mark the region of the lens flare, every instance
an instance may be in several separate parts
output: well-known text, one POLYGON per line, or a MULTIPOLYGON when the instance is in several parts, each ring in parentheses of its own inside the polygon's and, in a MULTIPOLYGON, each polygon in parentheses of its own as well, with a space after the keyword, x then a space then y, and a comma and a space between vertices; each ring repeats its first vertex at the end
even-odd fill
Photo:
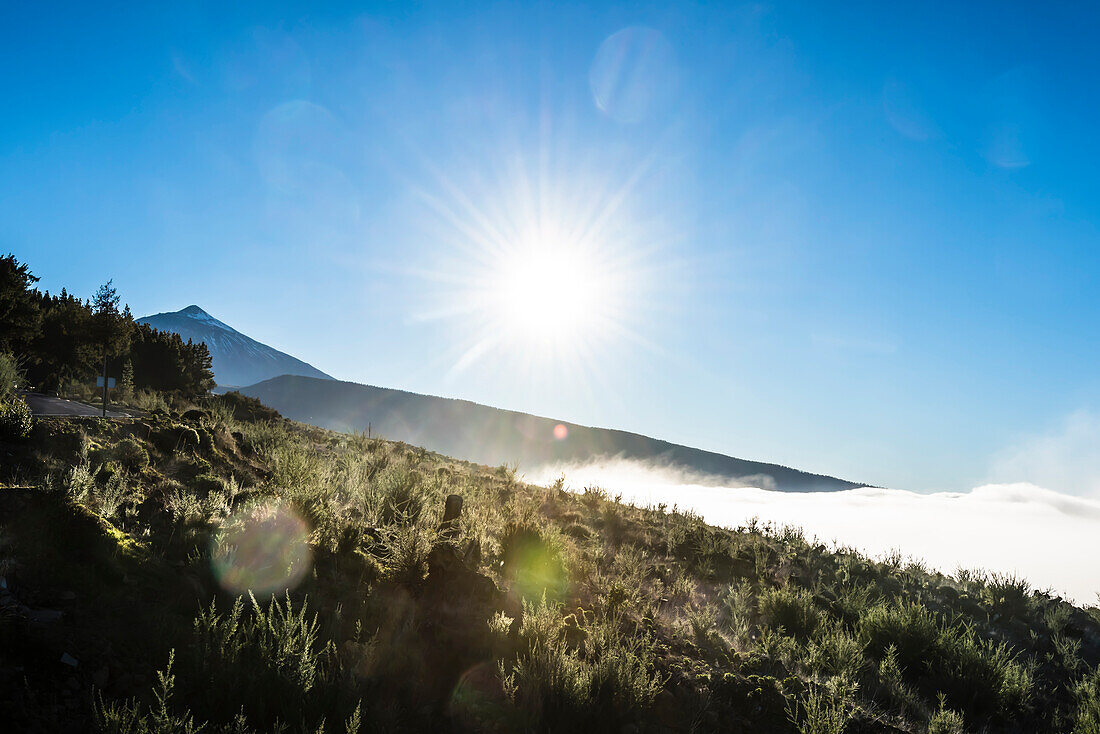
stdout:
POLYGON ((214 538, 212 552, 212 570, 221 587, 230 593, 241 594, 249 591, 263 595, 295 587, 311 569, 312 556, 308 543, 309 528, 293 509, 283 503, 271 502, 251 505, 235 513, 227 520, 214 538))
POLYGON ((673 48, 658 30, 642 27, 628 27, 611 35, 600 45, 590 70, 589 79, 594 101, 600 110, 618 122, 637 123, 657 112, 659 107, 668 102, 673 95, 677 82, 673 48))
POLYGON ((448 714, 464 724, 478 730, 492 730, 498 728, 492 724, 498 724, 503 721, 506 714, 508 700, 494 665, 483 661, 464 672, 452 692, 448 705, 448 714))

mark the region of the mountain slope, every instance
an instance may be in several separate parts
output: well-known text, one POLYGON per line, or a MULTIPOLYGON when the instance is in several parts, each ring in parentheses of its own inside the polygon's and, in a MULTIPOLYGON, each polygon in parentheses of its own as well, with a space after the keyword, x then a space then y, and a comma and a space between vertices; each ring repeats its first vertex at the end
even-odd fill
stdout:
POLYGON ((234 386, 249 385, 284 374, 299 375, 332 380, 329 375, 294 357, 259 342, 235 330, 194 304, 176 312, 162 313, 144 317, 137 320, 159 330, 177 333, 183 338, 205 343, 212 357, 212 365, 216 383, 220 386, 234 386))
POLYGON ((604 457, 617 457, 660 464, 703 475, 717 481, 789 491, 836 491, 865 485, 766 463, 744 460, 671 443, 623 431, 582 426, 463 401, 347 382, 283 375, 240 390, 290 418, 337 431, 372 430, 375 434, 474 462, 490 465, 518 462, 524 470, 562 462, 583 462, 604 457))

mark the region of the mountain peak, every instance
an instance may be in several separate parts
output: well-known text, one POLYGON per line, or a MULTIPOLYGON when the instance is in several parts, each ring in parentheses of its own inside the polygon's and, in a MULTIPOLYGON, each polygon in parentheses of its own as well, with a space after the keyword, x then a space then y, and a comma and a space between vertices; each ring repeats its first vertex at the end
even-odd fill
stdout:
POLYGON ((232 332, 236 331, 211 315, 199 306, 193 304, 175 313, 177 315, 187 317, 187 318, 210 326, 219 329, 232 332))
POLYGON ((292 374, 327 379, 331 377, 305 362, 259 342, 239 332, 216 318, 197 305, 193 304, 178 311, 151 315, 137 320, 154 328, 179 334, 182 338, 204 343, 210 352, 215 381, 221 386, 245 386, 284 374, 292 374))

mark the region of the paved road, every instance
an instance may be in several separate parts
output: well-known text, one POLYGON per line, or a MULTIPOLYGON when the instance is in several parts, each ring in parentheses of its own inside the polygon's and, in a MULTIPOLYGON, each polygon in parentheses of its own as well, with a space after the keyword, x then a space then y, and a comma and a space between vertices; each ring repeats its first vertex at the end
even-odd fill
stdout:
MULTIPOLYGON (((81 403, 37 393, 23 393, 22 395, 34 415, 39 416, 101 416, 101 409, 81 403)), ((107 417, 127 417, 128 413, 108 410, 107 417)))

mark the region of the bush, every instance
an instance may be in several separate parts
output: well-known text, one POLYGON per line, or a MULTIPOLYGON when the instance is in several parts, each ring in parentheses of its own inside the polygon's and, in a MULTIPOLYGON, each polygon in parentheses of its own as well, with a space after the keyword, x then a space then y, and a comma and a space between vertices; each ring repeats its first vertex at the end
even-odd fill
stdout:
POLYGON ((244 395, 237 391, 231 391, 221 395, 215 396, 210 399, 212 413, 215 405, 229 412, 234 420, 242 422, 252 422, 275 421, 280 420, 281 416, 276 410, 264 405, 260 400, 244 395))
POLYGON ((870 610, 861 618, 860 633, 874 655, 883 656, 888 648, 895 650, 897 665, 902 675, 928 697, 942 693, 953 706, 973 711, 982 716, 1005 716, 1022 708, 1030 695, 1032 676, 1031 667, 1020 663, 1007 645, 978 637, 971 626, 942 623, 924 606, 917 604, 904 604, 890 607, 881 605, 870 610))
POLYGON ((850 704, 820 690, 815 689, 802 699, 792 703, 788 709, 788 716, 791 723, 796 725, 800 734, 842 734, 854 711, 850 704))
POLYGON ((0 401, 6 401, 13 397, 14 391, 22 387, 24 382, 24 377, 19 360, 8 352, 0 352, 0 401))
POLYGON ((760 595, 758 602, 758 609, 763 621, 773 627, 780 627, 788 634, 804 640, 813 635, 821 620, 821 615, 814 603, 813 596, 803 588, 791 586, 785 586, 772 589, 765 589, 760 595))
POLYGON ((538 603, 524 602, 524 614, 519 633, 521 649, 515 662, 500 666, 506 694, 514 704, 520 730, 565 731, 572 728, 583 731, 610 731, 644 712, 652 703, 661 688, 661 680, 653 670, 655 661, 652 642, 648 637, 631 637, 622 635, 616 617, 585 624, 582 645, 571 644, 559 608, 544 598, 538 603))
POLYGON ((131 400, 131 405, 140 410, 150 413, 158 411, 168 412, 169 406, 162 395, 158 392, 144 389, 135 392, 131 400))
POLYGON ((427 575, 428 565, 428 556, 431 550, 431 542, 423 530, 413 525, 406 525, 395 529, 389 533, 384 543, 386 558, 386 576, 398 583, 412 587, 419 585, 427 575))
POLYGON ((18 441, 28 439, 33 423, 33 418, 28 405, 21 398, 13 397, 0 402, 0 438, 11 441, 18 441))
POLYGON ((504 575, 524 598, 535 599, 548 593, 555 597, 563 591, 566 583, 566 573, 559 551, 546 537, 542 528, 531 521, 511 521, 506 525, 500 541, 504 575))
POLYGON ((119 442, 115 454, 120 464, 125 468, 132 471, 140 470, 148 466, 150 462, 150 457, 148 452, 142 443, 133 438, 126 438, 119 442))
POLYGON ((1100 670, 1095 670, 1083 679, 1075 686, 1074 693, 1077 705, 1074 724, 1073 734, 1100 734, 1100 670))
POLYGON ((225 489, 225 482, 217 475, 209 472, 205 472, 196 476, 190 483, 193 489, 199 496, 204 497, 212 493, 220 492, 225 489))
POLYGON ((923 667, 927 654, 936 644, 939 637, 939 626, 935 618, 927 608, 918 604, 903 604, 895 606, 877 605, 864 612, 860 619, 860 633, 872 654, 881 659, 887 648, 892 645, 895 649, 899 666, 906 671, 917 672, 923 667))
POLYGON ((851 681, 857 681, 866 666, 864 652, 864 644, 848 633, 844 628, 837 626, 821 630, 808 646, 807 653, 809 667, 816 672, 829 676, 839 676, 851 681))
POLYGON ((945 707, 943 698, 941 697, 939 710, 935 712, 929 720, 928 727, 928 734, 966 734, 965 722, 962 716, 958 712, 950 710, 945 707))
POLYGON ((242 709, 250 719, 271 728, 279 721, 314 721, 311 732, 324 714, 324 707, 332 701, 316 690, 327 681, 333 665, 332 649, 318 642, 319 626, 316 615, 308 615, 305 601, 295 610, 289 594, 281 601, 273 596, 265 609, 252 595, 248 609, 240 597, 226 613, 219 613, 213 603, 199 614, 194 623, 194 644, 188 652, 194 657, 189 661, 196 692, 206 698, 203 710, 222 720, 227 720, 242 709))

